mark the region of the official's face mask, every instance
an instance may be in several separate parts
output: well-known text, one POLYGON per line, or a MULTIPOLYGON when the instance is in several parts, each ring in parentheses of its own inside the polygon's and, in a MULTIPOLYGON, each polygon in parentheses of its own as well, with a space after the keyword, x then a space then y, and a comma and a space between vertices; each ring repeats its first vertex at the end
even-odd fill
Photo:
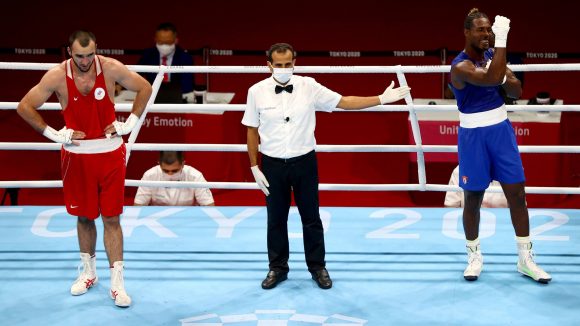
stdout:
POLYGON ((166 44, 156 44, 156 46, 161 56, 167 56, 175 51, 175 44, 170 44, 172 45, 166 44))
POLYGON ((273 68, 273 78, 280 83, 283 84, 287 83, 289 81, 293 74, 293 68, 273 68))
POLYGON ((170 175, 164 172, 163 171, 162 177, 162 181, 182 181, 183 179, 183 171, 181 170, 178 172, 174 173, 170 175))

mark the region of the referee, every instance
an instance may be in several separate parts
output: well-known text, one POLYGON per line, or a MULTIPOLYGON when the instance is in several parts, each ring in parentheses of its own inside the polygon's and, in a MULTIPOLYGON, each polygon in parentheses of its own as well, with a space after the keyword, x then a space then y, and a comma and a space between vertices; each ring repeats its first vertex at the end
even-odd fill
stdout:
POLYGON ((399 100, 409 94, 410 87, 393 88, 394 82, 381 95, 365 97, 351 96, 344 97, 316 82, 313 78, 293 75, 296 53, 291 45, 284 43, 278 43, 271 46, 267 52, 269 68, 272 76, 253 85, 248 91, 247 104, 242 124, 247 126, 247 143, 252 172, 257 183, 266 196, 267 214, 267 241, 269 264, 269 272, 261 285, 263 289, 272 289, 287 278, 288 271, 289 247, 287 223, 292 191, 300 214, 303 227, 304 246, 307 266, 319 288, 328 289, 332 287, 332 281, 326 269, 323 228, 319 213, 318 172, 315 150, 316 143, 314 135, 315 125, 315 111, 331 112, 336 107, 349 110, 362 109, 399 100), (258 149, 259 143, 262 154, 262 172, 258 165, 258 149))

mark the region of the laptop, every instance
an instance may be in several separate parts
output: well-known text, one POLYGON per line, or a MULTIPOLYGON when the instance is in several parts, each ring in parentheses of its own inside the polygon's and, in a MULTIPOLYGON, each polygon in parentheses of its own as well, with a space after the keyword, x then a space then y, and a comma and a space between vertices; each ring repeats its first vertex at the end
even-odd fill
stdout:
POLYGON ((155 103, 183 104, 184 102, 182 95, 182 92, 180 83, 172 82, 162 83, 155 99, 155 103))

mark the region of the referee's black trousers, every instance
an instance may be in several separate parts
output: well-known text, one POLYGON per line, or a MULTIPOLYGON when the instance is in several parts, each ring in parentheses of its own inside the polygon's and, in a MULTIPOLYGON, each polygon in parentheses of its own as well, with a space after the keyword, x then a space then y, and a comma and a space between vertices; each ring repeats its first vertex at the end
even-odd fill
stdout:
POLYGON ((288 271, 289 248, 288 231, 288 216, 291 203, 291 192, 294 191, 294 198, 302 221, 303 237, 306 261, 309 271, 313 272, 325 268, 325 250, 323 228, 319 213, 318 178, 316 152, 312 151, 304 155, 289 159, 272 158, 263 154, 262 165, 263 172, 268 181, 270 195, 266 197, 268 219, 267 224, 267 241, 269 264, 270 270, 279 271, 288 271))

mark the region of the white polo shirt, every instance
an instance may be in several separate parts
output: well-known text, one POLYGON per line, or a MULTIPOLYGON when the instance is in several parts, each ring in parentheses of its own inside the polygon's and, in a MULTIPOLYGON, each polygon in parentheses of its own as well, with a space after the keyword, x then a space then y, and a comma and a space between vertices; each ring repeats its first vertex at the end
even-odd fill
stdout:
MULTIPOLYGON (((138 205, 167 206, 179 206, 206 205, 213 204, 214 200, 210 190, 206 188, 173 188, 139 187, 134 202, 138 205)), ((180 181, 199 182, 207 182, 200 171, 188 165, 184 165, 182 171, 182 177, 180 181)), ((141 180, 146 181, 162 181, 163 172, 159 164, 145 172, 141 180)))
POLYGON ((241 123, 250 127, 257 127, 260 138, 260 151, 267 156, 278 158, 290 158, 303 155, 315 149, 316 145, 314 134, 316 122, 315 111, 331 112, 338 104, 343 96, 323 86, 310 77, 293 75, 287 85, 293 85, 293 93, 283 92, 275 94, 275 86, 279 84, 271 77, 257 83, 249 89, 247 98, 246 109, 241 123))

